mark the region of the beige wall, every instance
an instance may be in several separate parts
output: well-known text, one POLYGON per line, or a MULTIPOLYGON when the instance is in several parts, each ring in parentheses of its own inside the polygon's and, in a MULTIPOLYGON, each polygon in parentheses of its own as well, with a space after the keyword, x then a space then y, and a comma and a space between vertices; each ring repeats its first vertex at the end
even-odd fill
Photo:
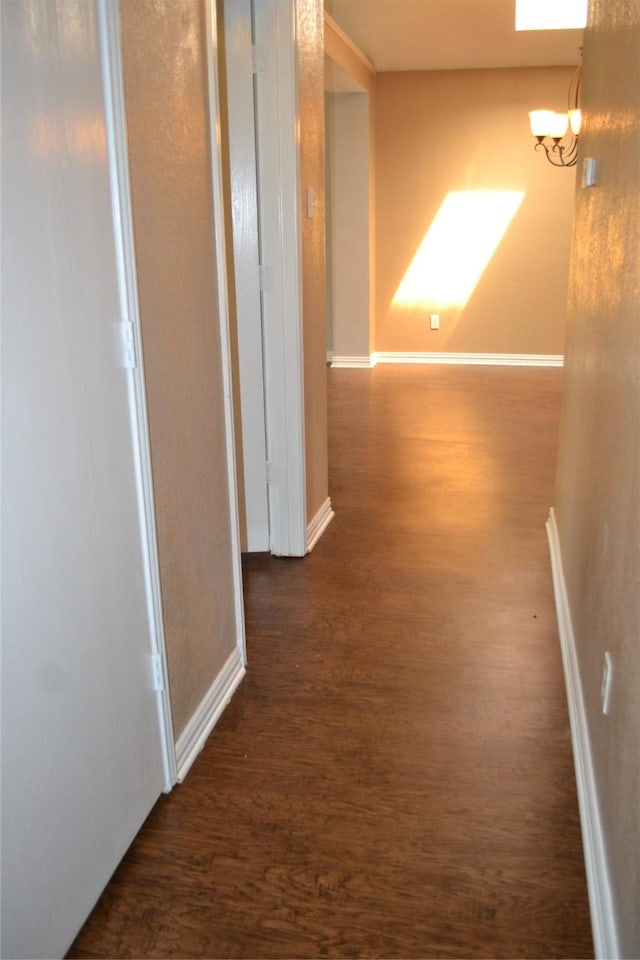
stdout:
POLYGON ((566 381, 556 492, 556 511, 563 565, 573 626, 619 930, 621 957, 640 957, 640 449, 640 4, 616 0, 592 0, 589 27, 585 36, 583 101, 586 123, 581 145, 582 155, 598 159, 598 186, 577 190, 575 236, 571 268, 566 381), (600 688, 605 650, 612 653, 614 671, 612 708, 608 717, 600 713, 600 688))
MULTIPOLYGON (((332 109, 327 123, 329 136, 328 163, 335 180, 330 242, 335 248, 337 239, 342 249, 333 250, 332 270, 342 271, 345 280, 344 291, 349 290, 350 250, 356 248, 358 264, 366 258, 367 284, 365 290, 355 289, 350 294, 351 303, 343 296, 342 318, 348 316, 355 298, 360 300, 359 312, 365 308, 368 316, 355 323, 344 324, 334 316, 329 317, 334 326, 330 346, 335 356, 369 357, 375 346, 375 103, 376 73, 372 64, 325 11, 324 36, 325 56, 366 92, 357 94, 335 93, 331 99, 332 109), (366 186, 366 202, 362 193, 366 186), (343 337, 336 328, 340 324, 343 337)), ((339 283, 329 286, 331 294, 339 295, 339 283)), ((361 282, 363 268, 358 268, 361 282)))
POLYGON ((199 0, 126 0, 121 5, 121 27, 133 208, 164 618, 169 665, 172 710, 176 737, 180 734, 235 645, 236 631, 233 596, 230 513, 228 490, 213 229, 203 8, 199 0))
POLYGON ((296 9, 298 40, 298 98, 300 118, 300 184, 301 188, 303 331, 306 477, 307 520, 311 521, 326 501, 328 493, 326 367, 325 203, 324 190, 325 166, 324 141, 324 83, 323 10, 321 0, 297 0, 296 9), (313 219, 306 216, 306 187, 313 187, 317 203, 313 219))
MULTIPOLYGON (((528 123, 528 110, 541 105, 564 110, 573 68, 530 68, 518 69, 378 73, 376 83, 376 351, 562 354, 564 342, 568 267, 575 176, 572 169, 553 169, 539 152, 535 155, 528 123), (451 191, 522 191, 525 196, 503 239, 466 305, 453 305, 445 299, 438 303, 432 290, 420 301, 401 306, 391 304, 405 273, 443 201, 451 191), (429 331, 428 314, 440 312, 441 330, 429 331)), ((455 230, 452 256, 446 263, 456 263, 456 279, 462 267, 460 238, 470 232, 463 226, 455 230)))
POLYGON ((339 357, 370 357, 370 310, 369 203, 369 93, 331 93, 331 110, 327 120, 327 165, 331 186, 331 223, 326 244, 331 251, 333 343, 333 353, 339 357))

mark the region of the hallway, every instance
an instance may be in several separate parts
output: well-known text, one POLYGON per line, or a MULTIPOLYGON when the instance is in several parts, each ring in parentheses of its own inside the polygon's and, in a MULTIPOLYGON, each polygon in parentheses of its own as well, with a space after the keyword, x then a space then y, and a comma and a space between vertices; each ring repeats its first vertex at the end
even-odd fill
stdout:
POLYGON ((488 367, 380 366, 372 370, 329 370, 330 492, 336 517, 312 554, 302 561, 255 555, 244 560, 249 673, 184 784, 159 801, 69 953, 74 957, 592 957, 588 907, 567 711, 544 525, 552 493, 562 370, 488 367))

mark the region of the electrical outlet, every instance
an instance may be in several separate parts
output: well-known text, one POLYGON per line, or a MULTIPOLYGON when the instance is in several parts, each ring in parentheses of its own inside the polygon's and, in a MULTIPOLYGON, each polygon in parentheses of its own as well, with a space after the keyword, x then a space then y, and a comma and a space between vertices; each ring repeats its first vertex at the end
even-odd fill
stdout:
POLYGON ((601 695, 602 712, 605 716, 609 714, 611 706, 613 678, 613 667, 611 654, 605 651, 604 658, 604 663, 602 676, 601 695))
POLYGON ((430 330, 438 330, 440 327, 440 319, 439 314, 430 314, 429 318, 430 322, 430 330))

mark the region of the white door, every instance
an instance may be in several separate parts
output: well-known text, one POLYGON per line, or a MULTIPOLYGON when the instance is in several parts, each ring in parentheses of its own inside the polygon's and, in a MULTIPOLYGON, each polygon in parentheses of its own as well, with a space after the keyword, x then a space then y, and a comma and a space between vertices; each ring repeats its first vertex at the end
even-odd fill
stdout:
POLYGON ((123 367, 112 203, 105 139, 105 116, 96 3, 65 0, 1 3, 3 156, 2 208, 2 955, 8 957, 55 957, 63 955, 165 784, 158 703, 151 671, 152 616, 149 610, 144 521, 139 500, 135 424, 131 403, 133 372, 123 367))

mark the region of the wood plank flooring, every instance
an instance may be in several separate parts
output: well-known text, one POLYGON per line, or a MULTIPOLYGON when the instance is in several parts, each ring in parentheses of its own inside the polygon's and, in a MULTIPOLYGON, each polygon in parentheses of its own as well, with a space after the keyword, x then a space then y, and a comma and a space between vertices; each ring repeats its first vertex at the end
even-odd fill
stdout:
POLYGON ((371 371, 329 370, 330 491, 337 516, 311 555, 301 561, 254 555, 244 562, 249 673, 184 784, 159 801, 69 953, 71 957, 309 958, 314 957, 593 957, 570 740, 544 525, 552 499, 561 370, 544 369, 382 366, 371 371))

